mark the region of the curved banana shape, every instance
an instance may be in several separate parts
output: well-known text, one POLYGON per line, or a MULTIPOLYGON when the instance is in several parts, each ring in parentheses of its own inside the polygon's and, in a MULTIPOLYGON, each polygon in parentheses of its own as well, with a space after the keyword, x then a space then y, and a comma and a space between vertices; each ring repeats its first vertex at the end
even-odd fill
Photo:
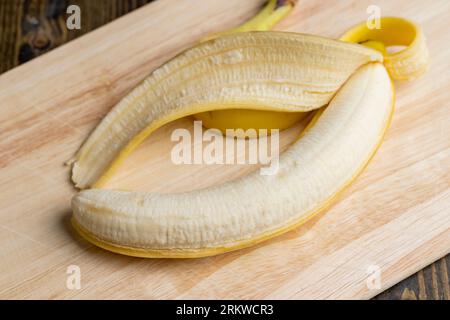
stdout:
POLYGON ((153 131, 165 124, 179 118, 204 111, 227 109, 238 109, 244 106, 248 109, 275 111, 310 111, 328 104, 337 91, 356 69, 370 62, 382 61, 383 57, 378 51, 362 46, 310 35, 279 32, 251 32, 232 34, 204 42, 184 52, 157 69, 139 86, 114 107, 94 131, 78 152, 73 166, 72 179, 78 187, 83 188, 101 185, 123 158, 128 154, 153 131))
MULTIPOLYGON (((103 190, 97 189, 81 191, 72 201, 74 226, 86 239, 103 248, 123 254, 142 257, 198 257, 212 255, 249 246, 287 231, 308 219, 331 202, 335 196, 361 172, 379 145, 390 120, 393 109, 394 93, 390 78, 384 66, 379 63, 368 63, 354 72, 325 109, 300 139, 281 155, 279 172, 272 176, 262 176, 256 172, 232 182, 206 189, 176 194, 162 194, 103 190)), ((339 85, 330 77, 336 73, 334 66, 310 77, 313 83, 317 77, 331 79, 323 82, 334 87, 339 85)), ((290 99, 284 104, 281 96, 269 90, 278 108, 290 108, 295 99, 290 99)), ((110 144, 104 128, 112 125, 108 116, 99 127, 104 138, 102 148, 110 144)), ((240 101, 243 89, 232 91, 234 95, 226 96, 229 101, 240 101)), ((296 104, 295 108, 312 108, 321 105, 323 100, 319 99, 313 104, 296 104)), ((348 50, 364 61, 365 53, 372 51, 354 50, 352 45, 348 50)), ((298 90, 290 98, 296 97, 302 101, 314 101, 310 99, 301 100, 305 95, 303 90, 298 90)), ((320 58, 322 62, 330 59, 324 49, 320 58)), ((302 64, 304 71, 302 77, 310 72, 308 65, 302 64)), ((331 42, 320 40, 320 45, 324 47, 331 42)), ((343 64, 351 64, 345 58, 343 64)), ((314 63, 314 57, 309 57, 310 61, 314 63)), ((246 35, 252 39, 256 35, 246 35)), ((259 91, 263 96, 267 91, 259 91)), ((333 42, 333 46, 341 47, 333 42)), ((247 91, 247 97, 252 95, 247 91)))
POLYGON ((311 111, 328 104, 328 108, 319 110, 299 140, 281 156, 278 173, 271 176, 260 175, 256 172, 240 179, 210 188, 177 194, 164 194, 93 189, 82 191, 72 199, 73 226, 83 237, 100 247, 119 253, 138 257, 189 258, 213 255, 249 246, 280 234, 298 226, 328 205, 363 169, 377 149, 389 124, 393 110, 394 94, 391 79, 412 79, 424 72, 428 65, 428 52, 423 34, 419 27, 405 19, 388 17, 380 19, 381 29, 369 29, 366 23, 355 26, 341 37, 342 42, 309 35, 278 32, 261 32, 239 33, 245 31, 266 31, 292 11, 297 0, 268 0, 266 7, 255 17, 236 29, 214 35, 204 42, 184 52, 156 70, 138 87, 113 108, 80 149, 73 164, 72 179, 79 188, 100 187, 119 163, 141 142, 156 129, 173 120, 192 114, 203 121, 205 126, 222 129, 238 127, 249 128, 286 128, 311 111), (386 46, 403 45, 406 49, 394 54, 387 53, 386 46))

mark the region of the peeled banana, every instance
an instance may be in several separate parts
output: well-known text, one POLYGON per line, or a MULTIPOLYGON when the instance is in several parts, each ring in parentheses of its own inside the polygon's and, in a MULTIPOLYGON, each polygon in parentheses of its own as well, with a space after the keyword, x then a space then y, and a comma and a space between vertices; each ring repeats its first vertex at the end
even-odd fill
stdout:
POLYGON ((176 119, 201 112, 224 109, 238 109, 244 106, 248 109, 276 111, 310 111, 326 105, 342 85, 356 69, 365 64, 383 60, 382 54, 372 49, 362 46, 310 35, 279 32, 250 32, 227 35, 204 42, 186 51, 157 69, 139 86, 115 106, 99 125, 87 140, 77 154, 72 173, 72 178, 78 188, 99 187, 122 160, 129 153, 152 132, 161 126, 176 119))
POLYGON ((365 166, 380 143, 389 122, 393 108, 393 91, 391 81, 384 67, 378 63, 368 63, 354 73, 308 131, 287 151, 281 156, 278 173, 271 176, 264 176, 256 172, 238 180, 202 190, 176 194, 162 194, 94 189, 82 191, 72 199, 73 222, 77 229, 84 237, 101 247, 124 254, 143 257, 201 257, 249 246, 289 230, 307 219, 329 204, 333 199, 365 166))
MULTIPOLYGON (((311 35, 279 32, 252 32, 224 34, 205 41, 182 53, 156 70, 110 111, 75 155, 71 178, 78 188, 95 188, 82 191, 72 198, 72 225, 84 238, 105 249, 130 256, 183 258, 209 256, 249 246, 285 232, 301 224, 331 203, 336 197, 364 168, 379 146, 392 116, 394 103, 394 91, 391 78, 410 78, 418 75, 426 69, 428 57, 423 36, 418 28, 405 26, 409 21, 386 18, 401 31, 415 33, 406 41, 406 53, 389 56, 382 42, 387 32, 371 33, 358 26, 343 37, 344 42, 311 35), (301 115, 308 111, 318 110, 301 137, 281 156, 278 171, 275 175, 261 175, 257 172, 228 183, 195 191, 171 194, 119 191, 99 189, 125 157, 151 133, 168 122, 189 115, 219 110, 236 114, 234 109, 258 110, 255 125, 266 125, 271 112, 301 115)), ((284 125, 293 119, 278 117, 284 125)), ((390 40, 389 45, 398 40, 398 34, 390 40)), ((262 22, 257 19, 252 24, 257 25, 262 22)), ((222 126, 231 125, 226 120, 222 126)), ((213 125, 218 119, 210 119, 213 125)))

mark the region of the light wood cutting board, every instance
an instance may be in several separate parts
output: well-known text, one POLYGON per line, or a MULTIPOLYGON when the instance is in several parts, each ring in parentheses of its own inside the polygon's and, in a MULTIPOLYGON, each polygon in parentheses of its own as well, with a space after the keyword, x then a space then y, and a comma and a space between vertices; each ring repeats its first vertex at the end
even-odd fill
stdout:
MULTIPOLYGON (((415 20, 424 27, 432 58, 431 70, 423 77, 410 83, 396 83, 397 99, 395 116, 384 143, 367 169, 344 194, 333 207, 298 229, 255 247, 214 257, 194 260, 156 260, 125 257, 96 248, 74 234, 68 221, 71 214, 70 199, 76 191, 69 181, 69 168, 63 165, 74 153, 90 132, 114 104, 156 67, 207 34, 237 25, 254 14, 263 1, 221 0, 159 0, 87 35, 0 76, 0 298, 278 298, 370 298, 450 251, 450 35, 449 31, 450 2, 446 0, 415 0, 377 1, 384 15, 398 15, 415 20), (73 264, 81 269, 81 290, 69 290, 66 285, 68 268, 73 264), (381 287, 367 286, 369 276, 378 267, 381 273, 381 287)), ((194 189, 223 182, 256 169, 249 166, 174 166, 170 160, 170 133, 175 127, 191 127, 193 120, 183 119, 161 129, 146 141, 126 162, 110 182, 107 187, 169 192, 194 189)), ((350 26, 367 18, 366 8, 374 1, 301 1, 297 9, 278 29, 337 37, 350 26)), ((282 149, 286 148, 300 130, 299 125, 282 133, 282 149)))

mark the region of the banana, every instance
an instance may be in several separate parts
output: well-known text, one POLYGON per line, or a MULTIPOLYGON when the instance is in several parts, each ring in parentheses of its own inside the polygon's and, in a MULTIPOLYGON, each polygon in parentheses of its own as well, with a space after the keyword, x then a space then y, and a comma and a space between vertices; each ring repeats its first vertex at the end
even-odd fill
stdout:
POLYGON ((238 28, 208 37, 205 41, 182 53, 156 70, 113 108, 84 143, 73 160, 72 179, 78 188, 95 188, 83 190, 72 198, 72 225, 85 239, 102 248, 129 256, 167 258, 193 258, 213 255, 250 246, 297 227, 329 205, 361 172, 379 147, 391 120, 394 104, 394 90, 391 79, 412 79, 426 71, 429 58, 424 36, 419 27, 407 20, 393 17, 381 18, 381 29, 370 29, 365 22, 350 29, 338 41, 311 35, 267 31, 293 9, 296 0, 269 0, 266 6, 257 16, 238 28), (316 114, 298 140, 280 157, 279 170, 273 175, 261 175, 257 172, 228 183, 190 192, 167 194, 106 190, 99 189, 125 157, 151 133, 168 122, 191 114, 203 121, 205 126, 224 130, 228 128, 286 128, 315 109, 316 114), (406 49, 394 54, 388 53, 387 46, 404 45, 406 49))
POLYGON ((382 54, 375 50, 358 45, 310 35, 279 32, 251 32, 227 35, 201 43, 179 55, 153 72, 146 80, 115 106, 94 131, 76 155, 71 178, 79 188, 100 187, 121 161, 141 142, 152 132, 161 126, 176 119, 204 111, 245 108, 253 110, 303 112, 317 109, 327 104, 342 85, 357 68, 370 62, 383 62, 382 54))
MULTIPOLYGON (((279 173, 271 176, 260 175, 256 172, 237 180, 217 186, 190 192, 174 194, 162 194, 94 189, 82 191, 73 198, 73 225, 86 239, 103 248, 123 254, 142 257, 198 257, 212 255, 252 245, 291 229, 308 219, 330 203, 363 169, 378 147, 387 128, 393 111, 394 92, 390 78, 382 63, 369 63, 356 70, 331 101, 328 107, 317 115, 302 137, 281 156, 279 173)), ((233 91, 236 95, 228 96, 230 100, 241 99, 241 91, 233 91)), ((302 65, 307 74, 310 65, 302 65)))

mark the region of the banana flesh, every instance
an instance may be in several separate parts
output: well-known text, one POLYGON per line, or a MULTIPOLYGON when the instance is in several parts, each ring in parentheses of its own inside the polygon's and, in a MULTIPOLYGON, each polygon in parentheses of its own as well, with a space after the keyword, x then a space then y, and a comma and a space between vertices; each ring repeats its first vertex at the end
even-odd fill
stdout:
MULTIPOLYGON (((143 257, 198 257, 212 255, 252 245, 291 229, 307 219, 329 204, 336 195, 344 189, 365 166, 379 145, 390 120, 393 109, 394 93, 389 75, 381 63, 367 63, 353 73, 331 101, 328 107, 316 117, 313 124, 296 143, 281 156, 279 172, 272 176, 262 176, 256 172, 232 182, 201 190, 175 194, 162 194, 94 189, 82 191, 74 197, 72 202, 74 226, 85 238, 101 247, 124 254, 143 257)), ((236 91, 236 96, 227 97, 231 100, 241 98, 241 91, 236 91)), ((302 65, 306 72, 310 65, 302 65)), ((326 77, 323 70, 320 79, 326 77)))
POLYGON ((184 52, 154 71, 146 80, 115 106, 99 125, 87 140, 76 155, 71 178, 79 188, 100 187, 119 163, 128 154, 153 131, 166 123, 185 116, 205 111, 246 108, 255 110, 301 112, 314 110, 328 104, 337 91, 355 70, 370 62, 383 62, 382 54, 375 50, 358 45, 310 35, 279 32, 248 32, 228 35, 204 42, 184 52))

